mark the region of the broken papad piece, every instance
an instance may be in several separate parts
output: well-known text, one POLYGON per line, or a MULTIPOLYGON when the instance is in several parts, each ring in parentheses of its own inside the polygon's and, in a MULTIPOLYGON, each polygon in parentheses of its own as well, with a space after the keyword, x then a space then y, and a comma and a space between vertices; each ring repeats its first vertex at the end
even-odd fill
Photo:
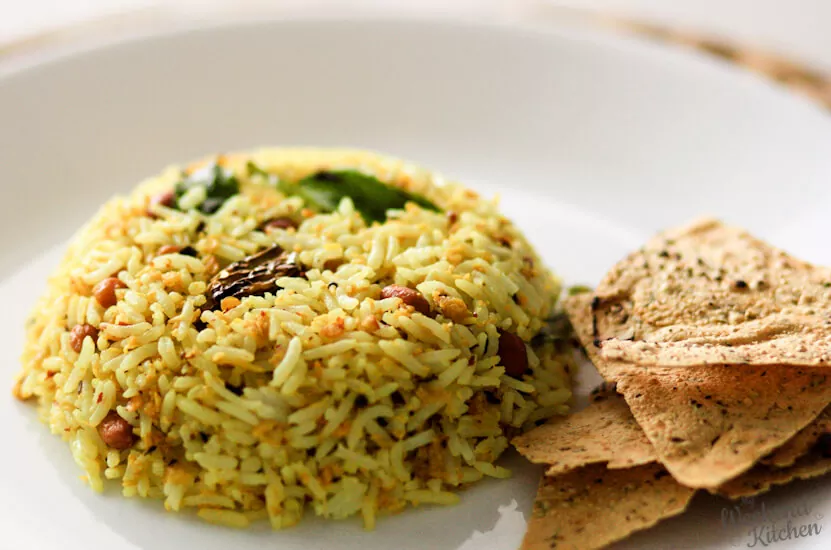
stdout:
POLYGON ((831 401, 831 369, 783 366, 708 366, 683 368, 663 367, 636 367, 602 359, 593 343, 590 310, 592 295, 577 295, 567 299, 564 306, 578 337, 592 361, 604 377, 617 383, 617 391, 623 395, 634 417, 655 449, 658 459, 681 485, 698 488, 715 488, 747 471, 758 461, 782 445, 816 418, 831 401))
POLYGON ((831 438, 831 406, 825 408, 818 417, 770 455, 763 458, 759 463, 779 468, 784 468, 792 465, 801 457, 811 451, 823 438, 831 438))
POLYGON ((821 476, 831 471, 831 453, 823 454, 816 451, 810 451, 809 453, 799 458, 790 467, 782 468, 760 465, 739 477, 711 491, 716 494, 735 500, 740 498, 755 496, 771 490, 774 486, 783 485, 795 480, 809 479, 821 476))
POLYGON ((663 519, 677 515, 685 510, 695 491, 679 484, 657 463, 619 470, 610 470, 601 465, 590 465, 556 477, 543 476, 521 548, 523 550, 589 550, 601 548, 625 538, 635 532, 649 528, 663 519))
POLYGON ((634 416, 655 448, 659 459, 680 483, 693 487, 706 488, 718 486, 750 469, 762 458, 782 445, 812 420, 831 401, 831 377, 815 372, 811 368, 782 367, 716 366, 694 368, 688 373, 673 372, 647 378, 643 376, 627 376, 618 381, 618 388, 624 396, 634 416))
POLYGON ((543 425, 513 439, 512 443, 520 453, 531 462, 550 465, 545 475, 555 476, 589 464, 605 462, 608 469, 628 468, 656 461, 654 449, 631 414, 628 406, 621 395, 616 393, 614 388, 607 387, 593 393, 590 403, 586 408, 565 417, 555 417, 543 425))
POLYGON ((661 233, 612 268, 597 287, 593 307, 593 336, 604 359, 653 366, 674 367, 722 364, 831 366, 831 269, 811 265, 765 243, 742 230, 711 218, 661 233))

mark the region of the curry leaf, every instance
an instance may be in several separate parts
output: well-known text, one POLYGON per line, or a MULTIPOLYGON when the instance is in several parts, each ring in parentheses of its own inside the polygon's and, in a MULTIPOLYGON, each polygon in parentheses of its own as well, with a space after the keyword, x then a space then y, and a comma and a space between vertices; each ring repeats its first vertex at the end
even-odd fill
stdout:
POLYGON ((592 291, 590 287, 583 285, 575 285, 568 288, 567 291, 568 296, 575 296, 581 294, 588 293, 592 291))
POLYGON ((319 172, 298 182, 292 191, 303 198, 309 207, 320 211, 329 212, 335 211, 343 197, 350 197, 356 209, 368 224, 376 221, 381 222, 386 221, 386 214, 389 209, 402 209, 407 202, 412 202, 428 210, 441 211, 436 205, 424 197, 384 183, 372 176, 355 171, 325 171, 319 172))
POLYGON ((261 176, 267 178, 272 175, 260 167, 252 161, 248 161, 246 164, 246 169, 249 177, 254 176, 261 176))
POLYGON ((198 186, 205 186, 206 198, 198 208, 205 214, 212 214, 218 210, 227 199, 239 193, 239 183, 231 171, 224 168, 214 162, 185 176, 175 187, 176 206, 181 209, 178 201, 191 189, 198 186))

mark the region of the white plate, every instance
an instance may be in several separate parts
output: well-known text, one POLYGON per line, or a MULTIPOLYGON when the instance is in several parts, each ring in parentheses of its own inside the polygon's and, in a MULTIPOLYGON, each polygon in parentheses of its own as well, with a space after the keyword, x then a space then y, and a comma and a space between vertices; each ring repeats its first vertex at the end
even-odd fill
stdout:
MULTIPOLYGON (((831 263, 828 236, 831 232, 831 122, 818 109, 752 77, 709 60, 623 39, 551 29, 498 27, 462 23, 371 19, 358 21, 320 20, 263 21, 149 36, 16 67, 0 67, 0 305, 0 380, 10 386, 22 340, 22 319, 69 235, 106 198, 166 165, 210 153, 267 144, 368 147, 408 158, 504 197, 504 207, 542 251, 548 263, 569 281, 595 283, 608 266, 652 231, 706 213, 724 216, 811 260, 831 263)), ((304 521, 298 528, 275 534, 262 527, 242 533, 199 523, 185 515, 164 514, 159 503, 122 499, 115 490, 96 495, 82 483, 66 446, 36 421, 32 407, 0 398, 4 450, 0 457, 0 549, 260 549, 513 549, 519 545, 540 470, 513 456, 516 476, 510 481, 482 483, 465 492, 460 506, 413 510, 382 521, 374 533, 364 533, 357 522, 304 521)), ((625 541, 624 548, 727 548, 754 543, 747 531, 756 524, 722 525, 726 503, 702 494, 687 514, 625 541)), ((779 543, 782 548, 828 548, 831 527, 822 516, 831 513, 829 480, 796 484, 755 501, 767 505, 769 522, 771 506, 796 515, 795 523, 819 522, 821 535, 779 543)))

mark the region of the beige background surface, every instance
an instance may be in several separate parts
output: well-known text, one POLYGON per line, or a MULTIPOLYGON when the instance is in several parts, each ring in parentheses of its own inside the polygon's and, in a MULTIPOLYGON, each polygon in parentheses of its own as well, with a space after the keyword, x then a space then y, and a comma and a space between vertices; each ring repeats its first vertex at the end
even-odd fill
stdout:
POLYGON ((595 0, 191 0, 0 0, 0 56, 8 57, 88 38, 97 34, 192 20, 261 13, 345 10, 354 9, 414 14, 522 20, 566 20, 575 25, 605 25, 612 30, 639 33, 661 41, 693 47, 707 54, 713 54, 770 77, 797 92, 805 94, 831 107, 831 33, 827 30, 831 17, 831 2, 822 0, 595 0))

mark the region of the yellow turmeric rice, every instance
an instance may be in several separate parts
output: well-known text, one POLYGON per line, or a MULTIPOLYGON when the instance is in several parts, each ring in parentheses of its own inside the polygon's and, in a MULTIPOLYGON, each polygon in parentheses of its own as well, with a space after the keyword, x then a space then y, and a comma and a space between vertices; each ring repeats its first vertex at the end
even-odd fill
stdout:
POLYGON ((296 524, 305 511, 336 519, 359 514, 370 529, 379 515, 398 512, 409 505, 456 503, 458 489, 485 477, 507 477, 510 472, 495 463, 513 434, 568 409, 572 359, 563 342, 549 328, 561 288, 526 240, 494 204, 463 187, 400 161, 358 151, 273 149, 211 158, 182 169, 172 168, 141 184, 130 196, 109 201, 75 237, 28 322, 22 369, 14 389, 18 398, 36 401, 41 419, 66 441, 89 486, 100 492, 107 480, 119 480, 124 495, 163 499, 167 511, 193 509, 206 521, 242 528, 262 517, 276 530, 296 524))

